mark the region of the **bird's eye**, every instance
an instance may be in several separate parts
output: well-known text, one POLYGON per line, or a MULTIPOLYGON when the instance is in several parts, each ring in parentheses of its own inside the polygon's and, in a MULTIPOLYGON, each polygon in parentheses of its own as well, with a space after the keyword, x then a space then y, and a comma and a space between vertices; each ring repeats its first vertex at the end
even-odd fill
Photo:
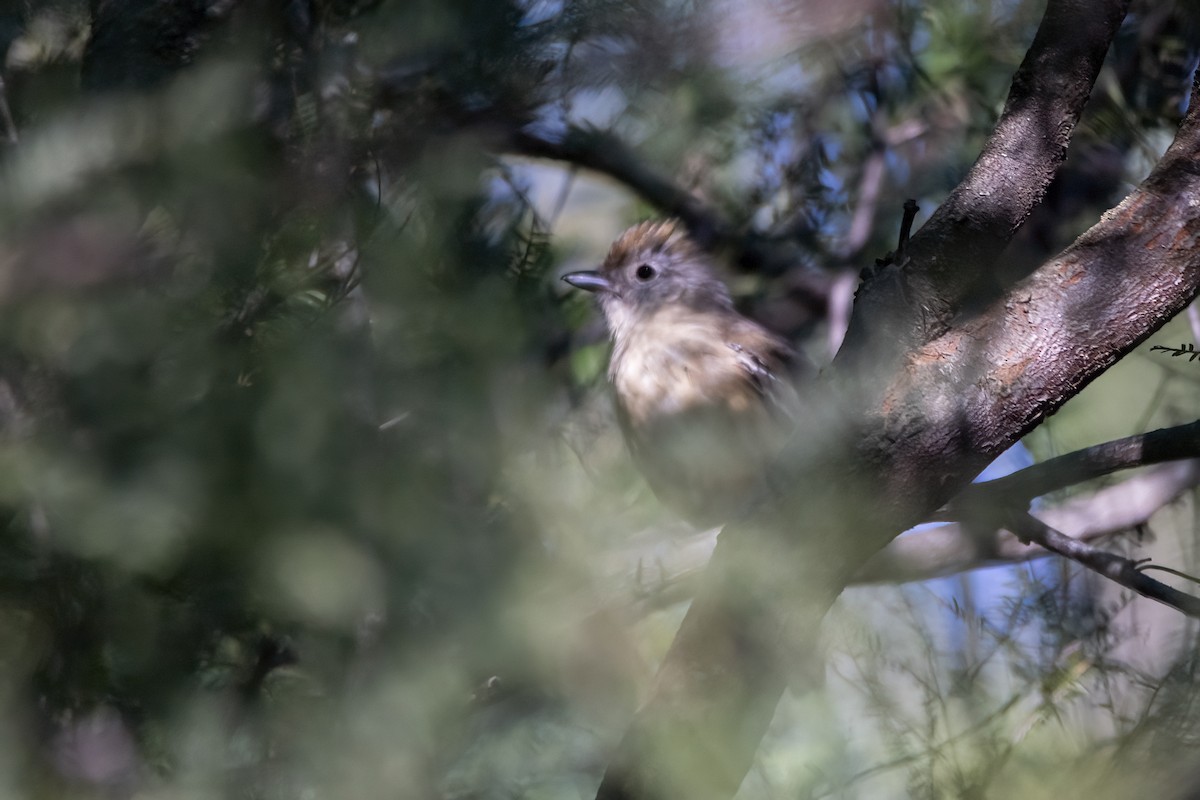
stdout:
POLYGON ((640 281, 648 281, 655 277, 656 271, 653 267, 647 264, 643 264, 637 267, 635 274, 640 281))

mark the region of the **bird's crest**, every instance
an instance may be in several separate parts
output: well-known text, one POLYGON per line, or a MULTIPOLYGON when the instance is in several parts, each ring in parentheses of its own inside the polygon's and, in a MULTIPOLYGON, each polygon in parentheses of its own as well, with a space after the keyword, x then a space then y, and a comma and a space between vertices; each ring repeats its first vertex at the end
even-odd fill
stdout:
POLYGON ((613 269, 642 253, 670 253, 689 258, 699 253, 697 246, 689 237, 683 224, 677 218, 659 221, 646 221, 627 229, 613 244, 604 262, 604 268, 613 269))

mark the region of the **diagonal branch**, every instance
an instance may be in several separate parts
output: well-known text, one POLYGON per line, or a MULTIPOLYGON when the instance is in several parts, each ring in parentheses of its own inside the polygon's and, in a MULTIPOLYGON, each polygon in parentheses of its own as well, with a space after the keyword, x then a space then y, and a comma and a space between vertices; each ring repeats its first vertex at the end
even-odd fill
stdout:
POLYGON ((1035 38, 1013 79, 1005 108, 974 166, 911 241, 902 279, 908 286, 902 294, 891 281, 870 281, 860 289, 858 305, 846 339, 851 354, 866 346, 877 331, 883 336, 899 336, 907 343, 925 340, 945 330, 953 313, 982 278, 1041 199, 1064 159, 1073 130, 1087 101, 1109 47, 1128 9, 1129 0, 1100 0, 1088 4, 1072 0, 1049 0, 1035 38), (914 306, 924 311, 919 328, 913 328, 911 310, 914 306))
POLYGON ((1200 598, 1179 591, 1146 575, 1133 560, 1098 549, 1087 543, 1067 536, 1026 512, 1018 512, 1007 516, 1005 526, 1021 539, 1033 542, 1074 561, 1144 596, 1174 608, 1191 617, 1200 618, 1200 598))
POLYGON ((736 230, 719 211, 648 165, 621 138, 610 132, 570 125, 562 138, 551 139, 524 128, 513 129, 506 146, 509 152, 529 157, 556 160, 605 175, 623 184, 665 214, 682 220, 695 240, 708 250, 725 249, 740 269, 772 275, 791 270, 791 287, 825 303, 829 295, 835 278, 823 270, 805 267, 796 242, 788 236, 774 237, 736 230))
MULTIPOLYGON (((1042 547, 1022 543, 1008 531, 998 528, 949 523, 899 536, 866 563, 854 578, 854 583, 892 583, 926 580, 998 564, 1023 562, 1051 555, 1042 547)), ((1162 465, 1059 506, 1036 510, 1035 515, 1045 523, 1075 539, 1089 541, 1111 537, 1146 524, 1156 512, 1200 483, 1200 461, 1191 460, 1162 465)))
POLYGON ((938 518, 955 519, 961 516, 959 512, 986 503, 1012 504, 1026 503, 1033 498, 1121 470, 1169 461, 1200 457, 1200 420, 1187 424, 1158 430, 1096 445, 1042 462, 997 479, 970 485, 952 501, 938 518))
MULTIPOLYGON (((897 538, 868 560, 850 581, 855 585, 922 581, 1004 563, 1014 564, 1052 555, 1040 546, 1023 544, 1007 530, 950 523, 912 531, 897 538)), ((614 551, 605 572, 615 593, 606 601, 616 607, 633 608, 637 617, 690 599, 716 544, 718 531, 714 529, 689 535, 664 536, 657 527, 649 539, 614 551)), ((1039 519, 1077 539, 1088 541, 1109 538, 1146 524, 1155 513, 1200 483, 1200 458, 1159 465, 1120 482, 1036 512, 1039 519)))
POLYGON ((668 215, 680 218, 697 241, 706 246, 731 238, 729 227, 716 210, 709 207, 697 197, 647 165, 616 135, 599 130, 571 126, 560 139, 554 140, 523 130, 516 130, 511 137, 511 151, 528 156, 562 161, 606 175, 629 187, 649 203, 668 215))
MULTIPOLYGON (((947 502, 961 488, 945 477, 939 484, 928 481, 929 470, 943 471, 947 457, 956 454, 975 461, 976 471, 1038 424, 1184 308, 1200 293, 1200 120, 1200 82, 1195 83, 1190 109, 1168 150, 1142 184, 1066 249, 985 307, 958 318, 952 330, 907 354, 899 369, 891 369, 876 406, 883 426, 869 446, 880 451, 887 464, 888 496, 905 503, 947 502)), ((1169 433, 1150 439, 1156 448, 1170 446, 1169 433)), ((1118 464, 1130 457, 1108 455, 1118 464)))

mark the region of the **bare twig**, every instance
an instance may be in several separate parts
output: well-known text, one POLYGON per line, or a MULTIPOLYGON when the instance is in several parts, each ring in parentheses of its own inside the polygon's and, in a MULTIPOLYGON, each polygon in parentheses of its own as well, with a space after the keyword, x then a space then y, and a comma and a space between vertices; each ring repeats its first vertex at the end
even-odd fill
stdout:
MULTIPOLYGON (((848 264, 859 258, 870 237, 884 180, 886 148, 879 142, 869 153, 862 167, 858 190, 858 197, 847 233, 839 251, 839 257, 848 264)), ((828 351, 831 358, 836 354, 842 343, 850 321, 859 274, 858 269, 844 269, 836 276, 829 288, 827 304, 828 334, 828 351)))
POLYGON ((915 200, 910 198, 906 200, 903 206, 903 214, 896 252, 896 262, 902 264, 905 257, 905 251, 910 238, 912 225, 919 210, 919 206, 915 200))
POLYGON ((1191 617, 1200 618, 1200 599, 1177 590, 1146 575, 1133 560, 1095 548, 1091 545, 1065 535, 1026 512, 1014 512, 1006 516, 1005 526, 1020 538, 1037 544, 1072 560, 1144 596, 1176 609, 1191 617))
POLYGON ((869 239, 884 180, 886 151, 881 143, 877 143, 871 150, 863 164, 858 189, 858 196, 846 237, 842 244, 840 255, 847 260, 856 258, 866 245, 869 239))
POLYGON ((1135 562, 1138 570, 1144 572, 1153 570, 1164 572, 1196 584, 1200 584, 1200 578, 1170 567, 1149 563, 1150 559, 1144 559, 1135 562))

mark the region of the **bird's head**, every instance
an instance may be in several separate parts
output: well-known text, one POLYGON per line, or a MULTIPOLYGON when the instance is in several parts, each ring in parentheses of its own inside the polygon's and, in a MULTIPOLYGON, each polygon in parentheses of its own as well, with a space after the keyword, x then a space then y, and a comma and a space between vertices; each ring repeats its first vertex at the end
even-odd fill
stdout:
POLYGON ((628 229, 615 241, 599 270, 574 272, 563 276, 563 280, 575 287, 595 293, 613 334, 618 336, 631 325, 649 318, 664 308, 688 308, 700 311, 732 308, 732 304, 728 290, 722 281, 712 273, 707 255, 688 237, 679 221, 670 220, 661 222, 645 222, 628 229))

